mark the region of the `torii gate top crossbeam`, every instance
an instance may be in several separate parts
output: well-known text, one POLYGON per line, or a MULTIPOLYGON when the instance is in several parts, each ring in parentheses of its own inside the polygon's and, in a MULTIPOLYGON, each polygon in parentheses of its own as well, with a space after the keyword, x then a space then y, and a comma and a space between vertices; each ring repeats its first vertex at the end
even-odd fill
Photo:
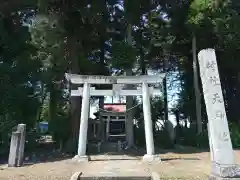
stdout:
POLYGON ((89 76, 90 75, 84 75, 70 74, 66 73, 65 75, 66 79, 72 83, 73 84, 82 84, 86 83, 93 84, 139 84, 145 82, 149 84, 153 84, 162 83, 163 79, 164 79, 165 75, 164 73, 157 75, 149 75, 131 76, 98 76, 93 75, 89 76))

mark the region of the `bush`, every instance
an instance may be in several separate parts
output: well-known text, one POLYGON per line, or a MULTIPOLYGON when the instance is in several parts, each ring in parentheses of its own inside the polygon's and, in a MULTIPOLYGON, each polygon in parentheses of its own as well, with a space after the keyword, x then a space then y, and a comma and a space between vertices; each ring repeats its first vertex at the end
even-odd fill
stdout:
POLYGON ((31 152, 36 150, 37 146, 37 140, 38 140, 40 135, 35 131, 37 130, 32 130, 26 133, 26 138, 25 151, 27 152, 31 152))
POLYGON ((66 142, 70 135, 71 131, 71 121, 67 115, 62 113, 58 113, 55 119, 54 119, 49 122, 49 130, 53 136, 54 141, 56 141, 59 146, 61 142, 64 143, 66 142))
POLYGON ((155 143, 157 147, 169 149, 174 147, 174 141, 173 143, 167 131, 168 130, 163 129, 163 130, 156 132, 155 136, 154 134, 155 142, 155 143))
POLYGON ((198 135, 196 133, 196 127, 195 125, 191 125, 190 128, 182 128, 181 131, 181 137, 177 136, 179 144, 187 146, 189 146, 201 148, 208 148, 209 146, 208 136, 208 132, 207 129, 204 129, 202 133, 198 135))
POLYGON ((239 148, 240 146, 240 127, 238 123, 229 123, 230 134, 232 143, 234 148, 239 148))
MULTIPOLYGON (((168 148, 166 149, 172 148, 174 144, 173 143, 168 134, 166 130, 162 130, 157 132, 154 134, 154 142, 157 147, 164 148, 168 148)), ((135 141, 137 142, 135 142, 138 147, 146 147, 145 134, 144 128, 136 128, 135 131, 134 136, 135 134, 135 141)))
POLYGON ((187 146, 191 146, 196 147, 197 145, 197 139, 195 126, 191 126, 190 128, 182 128, 181 132, 182 130, 182 132, 178 142, 183 145, 187 146))
POLYGON ((135 144, 139 147, 145 147, 145 133, 144 128, 134 128, 134 130, 135 144))
POLYGON ((206 130, 204 130, 201 134, 197 135, 196 139, 197 147, 202 148, 209 148, 208 132, 207 130, 206 130))

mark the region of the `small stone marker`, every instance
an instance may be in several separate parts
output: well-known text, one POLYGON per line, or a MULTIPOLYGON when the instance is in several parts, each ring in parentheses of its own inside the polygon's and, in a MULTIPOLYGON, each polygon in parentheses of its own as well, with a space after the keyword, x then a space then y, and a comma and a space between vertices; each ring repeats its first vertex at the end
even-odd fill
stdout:
POLYGON ((199 52, 198 56, 199 62, 200 75, 202 83, 204 97, 208 119, 210 145, 212 164, 212 174, 211 179, 220 179, 240 177, 239 174, 239 169, 236 164, 233 150, 230 136, 226 114, 225 110, 224 101, 222 93, 221 84, 219 76, 217 63, 214 49, 206 49, 199 52))
POLYGON ((24 158, 24 149, 25 145, 26 129, 26 125, 24 124, 19 124, 16 132, 12 132, 11 142, 9 155, 8 166, 11 167, 22 166, 24 158))
POLYGON ((12 132, 11 140, 10 149, 8 163, 8 167, 16 167, 18 158, 19 140, 20 142, 20 132, 12 132))
POLYGON ((19 124, 17 128, 17 131, 20 132, 20 139, 19 146, 18 157, 17 166, 22 166, 24 158, 24 150, 25 146, 26 132, 26 124, 19 124))

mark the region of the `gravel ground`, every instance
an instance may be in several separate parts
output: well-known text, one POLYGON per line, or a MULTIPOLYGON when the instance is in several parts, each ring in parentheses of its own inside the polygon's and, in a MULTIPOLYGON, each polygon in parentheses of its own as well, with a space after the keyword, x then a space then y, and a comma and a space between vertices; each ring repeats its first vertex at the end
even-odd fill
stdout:
MULTIPOLYGON (((140 159, 140 157, 120 156, 119 155, 111 156, 102 156, 100 155, 91 157, 92 161, 85 163, 78 163, 74 162, 70 159, 52 162, 39 163, 31 165, 26 164, 25 166, 17 168, 9 168, 5 165, 0 165, 0 180, 70 180, 70 177, 76 172, 81 172, 91 174, 96 174, 104 172, 117 172, 121 173, 128 172, 132 171, 133 174, 137 174, 134 172, 141 172, 146 174, 150 174, 152 172, 157 172, 164 179, 200 179, 207 179, 207 177, 210 173, 210 156, 208 152, 203 152, 199 153, 187 153, 183 154, 177 153, 167 153, 161 154, 162 162, 153 164, 143 163, 140 159)), ((240 159, 240 151, 235 151, 238 163, 240 159)))

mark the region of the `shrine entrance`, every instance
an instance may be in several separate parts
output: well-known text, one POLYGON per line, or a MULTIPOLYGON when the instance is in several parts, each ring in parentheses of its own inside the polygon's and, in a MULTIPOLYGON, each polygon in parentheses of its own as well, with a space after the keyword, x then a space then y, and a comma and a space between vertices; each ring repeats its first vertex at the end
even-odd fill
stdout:
MULTIPOLYGON (((150 75, 134 76, 91 76, 70 74, 66 74, 66 79, 72 83, 79 86, 83 85, 83 87, 77 87, 79 88, 71 91, 71 96, 82 96, 82 104, 80 124, 79 138, 78 149, 78 153, 75 158, 79 161, 88 161, 88 157, 86 154, 87 139, 89 120, 89 108, 90 103, 89 101, 91 96, 141 96, 142 98, 144 121, 145 130, 146 148, 147 153, 144 155, 143 160, 152 161, 156 157, 155 155, 152 124, 150 100, 151 96, 160 96, 161 92, 160 88, 149 87, 149 84, 156 85, 162 83, 163 79, 166 76, 163 74, 148 76, 150 75), (97 90, 93 87, 91 87, 91 84, 113 84, 113 90, 97 90), (136 89, 125 89, 122 85, 126 84, 132 84, 136 85, 136 89)), ((101 133, 101 138, 107 141, 126 140, 128 136, 133 136, 133 129, 131 124, 133 123, 133 119, 128 119, 127 114, 111 113, 101 112, 102 121, 104 125, 103 128, 100 120, 100 126, 99 130, 106 129, 101 133)))
POLYGON ((120 152, 124 149, 126 149, 127 135, 127 129, 126 131, 127 122, 126 103, 104 103, 103 108, 104 109, 98 108, 96 106, 100 105, 95 103, 95 114, 93 111, 92 114, 94 114, 96 118, 89 118, 88 132, 87 143, 87 153, 93 154, 100 153, 113 153, 120 152))
POLYGON ((104 124, 103 133, 104 131, 104 141, 114 142, 121 141, 126 141, 126 114, 123 112, 106 112, 102 111, 101 114, 101 120, 104 124))

